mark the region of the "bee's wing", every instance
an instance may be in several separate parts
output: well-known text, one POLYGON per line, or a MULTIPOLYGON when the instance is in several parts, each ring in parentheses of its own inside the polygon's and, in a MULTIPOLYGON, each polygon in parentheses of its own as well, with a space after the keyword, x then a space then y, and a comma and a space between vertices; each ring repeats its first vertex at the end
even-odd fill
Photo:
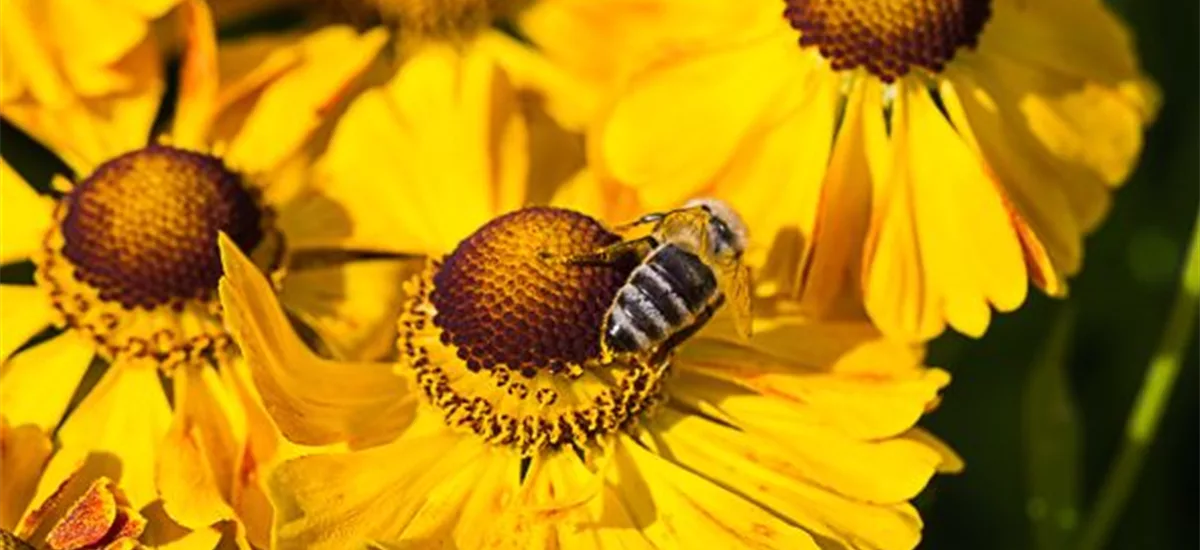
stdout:
POLYGON ((749 267, 739 261, 734 261, 719 267, 718 280, 726 300, 726 304, 732 313, 735 328, 739 336, 744 339, 749 339, 752 333, 752 293, 751 277, 749 267))

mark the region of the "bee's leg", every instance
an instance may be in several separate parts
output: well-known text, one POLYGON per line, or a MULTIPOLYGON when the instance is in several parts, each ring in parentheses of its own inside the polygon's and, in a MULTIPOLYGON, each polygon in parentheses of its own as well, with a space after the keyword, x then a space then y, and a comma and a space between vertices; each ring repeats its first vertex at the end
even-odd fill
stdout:
POLYGON ((619 242, 596 250, 592 252, 570 255, 556 255, 547 251, 539 251, 539 257, 545 261, 554 261, 575 264, 611 264, 628 254, 634 253, 640 256, 645 255, 656 246, 655 238, 648 236, 642 238, 619 242))
POLYGON ((659 224, 665 217, 667 213, 650 213, 652 214, 647 214, 635 220, 614 227, 613 230, 619 233, 635 228, 642 225, 651 224, 659 224))

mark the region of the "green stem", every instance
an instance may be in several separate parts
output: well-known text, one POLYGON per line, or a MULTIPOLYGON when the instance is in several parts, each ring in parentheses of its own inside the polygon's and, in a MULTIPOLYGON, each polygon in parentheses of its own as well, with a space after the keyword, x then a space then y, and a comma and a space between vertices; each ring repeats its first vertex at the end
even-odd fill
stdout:
POLYGON ((1137 479, 1147 451, 1153 440, 1181 366, 1182 356, 1194 332, 1198 298, 1200 294, 1200 222, 1193 230, 1178 294, 1174 303, 1159 347, 1147 371, 1126 425, 1124 444, 1102 487, 1095 506, 1081 533, 1078 546, 1079 550, 1098 550, 1104 546, 1137 479))

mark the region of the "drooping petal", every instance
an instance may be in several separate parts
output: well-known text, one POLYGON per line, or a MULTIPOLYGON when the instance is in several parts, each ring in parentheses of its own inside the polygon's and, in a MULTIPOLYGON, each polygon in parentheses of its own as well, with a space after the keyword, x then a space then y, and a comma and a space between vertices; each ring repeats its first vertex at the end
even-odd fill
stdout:
POLYGON ((871 214, 871 204, 874 182, 886 178, 891 162, 891 149, 887 147, 881 100, 883 91, 873 79, 857 79, 847 98, 844 115, 832 150, 828 171, 822 187, 816 222, 807 246, 811 247, 799 296, 806 309, 818 315, 827 315, 843 297, 861 299, 858 276, 862 269, 862 252, 866 244, 866 234, 871 214))
MULTIPOLYGON (((403 531, 401 544, 411 544, 417 547, 452 543, 459 548, 505 548, 496 529, 480 528, 486 525, 496 525, 496 519, 509 507, 521 481, 521 457, 502 449, 479 458, 478 463, 463 469, 447 479, 427 497, 403 531)), ((515 549, 521 546, 506 546, 515 549)))
MULTIPOLYGON (((46 230, 50 226, 53 200, 38 193, 5 161, 0 160, 0 264, 27 259, 39 247, 46 230)), ((0 354, 1 359, 7 354, 0 354)))
POLYGON ((4 328, 0 335, 0 362, 5 365, 13 353, 41 331, 49 327, 56 319, 56 313, 45 290, 36 286, 2 284, 0 288, 0 323, 4 328))
POLYGON ((688 548, 713 547, 721 548, 746 547, 792 549, 819 548, 808 534, 754 503, 652 453, 633 441, 623 438, 615 448, 617 478, 612 483, 634 522, 657 547, 688 548))
MULTIPOLYGON (((929 314, 944 318, 953 328, 975 337, 982 336, 991 316, 990 307, 1009 312, 1024 303, 1027 284, 1024 257, 999 185, 985 172, 982 160, 962 141, 937 108, 922 85, 908 84, 906 79, 896 103, 893 137, 897 163, 891 184, 912 195, 912 216, 920 246, 919 263, 925 271, 926 287, 913 292, 927 292, 941 310, 929 314)), ((890 251, 876 250, 876 255, 885 255, 890 251)))
MULTIPOLYGON (((402 438, 389 444, 349 453, 317 455, 292 460, 278 466, 270 482, 273 499, 278 508, 277 541, 281 547, 328 548, 363 547, 367 542, 399 543, 406 528, 431 494, 441 491, 457 492, 462 484, 481 481, 477 476, 487 464, 483 446, 472 440, 440 430, 436 433, 402 438)), ((440 424, 441 420, 436 418, 431 421, 440 424)))
POLYGON ((293 270, 284 281, 280 299, 284 306, 317 332, 338 357, 345 359, 373 360, 394 350, 397 336, 396 323, 405 297, 402 291, 403 283, 421 270, 424 263, 416 261, 372 260, 351 262, 293 270))
POLYGON ((156 481, 166 511, 173 520, 190 529, 200 529, 224 520, 234 519, 234 512, 230 504, 234 468, 245 443, 245 428, 235 401, 221 386, 219 377, 215 370, 204 364, 183 365, 174 373, 174 416, 156 466, 156 481))
POLYGON ((159 498, 155 483, 155 466, 161 447, 170 425, 171 411, 163 391, 155 364, 144 360, 124 359, 113 363, 90 393, 68 417, 58 432, 61 448, 51 460, 45 477, 50 480, 65 478, 63 472, 72 471, 91 454, 98 455, 100 468, 107 477, 118 481, 136 510, 159 498))
POLYGON ((220 283, 220 293, 228 327, 241 347, 266 406, 284 434, 295 443, 319 445, 348 440, 353 444, 390 440, 411 421, 416 397, 406 380, 392 373, 389 365, 366 363, 341 363, 320 359, 308 349, 295 333, 274 295, 274 290, 263 275, 223 234, 220 241, 225 276, 220 283))
POLYGON ((32 423, 48 431, 53 430, 61 422, 69 404, 95 354, 95 344, 76 333, 69 330, 33 347, 4 362, 0 377, 0 403, 6 416, 16 423, 32 423))
MULTIPOLYGON (((527 149, 519 144, 525 133, 510 83, 486 52, 471 46, 464 53, 445 46, 432 46, 419 51, 384 88, 370 90, 358 97, 340 122, 325 157, 317 167, 319 191, 331 211, 320 219, 342 223, 334 227, 318 228, 286 215, 281 221, 301 247, 344 246, 416 254, 443 254, 496 214, 497 205, 511 202, 501 183, 517 179, 509 167, 527 163, 527 149)), ((316 204, 296 212, 308 216, 321 212, 316 204)))
POLYGON ((11 425, 5 415, 0 430, 0 528, 10 532, 14 531, 19 520, 28 508, 34 495, 37 485, 52 449, 52 444, 48 432, 37 426, 29 424, 11 425))

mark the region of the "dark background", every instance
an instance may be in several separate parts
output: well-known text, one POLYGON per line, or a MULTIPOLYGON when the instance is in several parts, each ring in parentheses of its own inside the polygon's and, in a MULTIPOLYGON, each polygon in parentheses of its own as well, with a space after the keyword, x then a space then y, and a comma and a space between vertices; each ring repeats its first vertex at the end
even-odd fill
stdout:
MULTIPOLYGON (((1035 533, 1061 525, 1082 527, 1124 440, 1125 423, 1151 359, 1160 342, 1175 298, 1192 226, 1196 221, 1200 175, 1200 114, 1197 110, 1198 83, 1197 2, 1109 1, 1134 29, 1144 69, 1160 84, 1164 100, 1157 121, 1148 129, 1143 157, 1131 180, 1117 194, 1111 215, 1087 243, 1084 271, 1072 281, 1070 298, 1061 302, 1037 296, 1018 312, 997 318, 985 338, 975 341, 949 334, 933 343, 929 363, 947 367, 955 377, 941 407, 924 424, 957 448, 968 466, 962 475, 937 479, 919 502, 926 524, 925 549, 1035 549, 1070 548, 1069 537, 1040 539, 1035 533), (1047 464, 1034 459, 1035 430, 1029 428, 1030 409, 1047 406, 1030 402, 1028 386, 1050 344, 1048 340, 1064 315, 1074 320, 1060 363, 1065 370, 1065 395, 1074 402, 1074 419, 1041 445, 1065 445, 1072 430, 1078 435, 1077 459, 1047 464), (1076 479, 1075 513, 1039 513, 1046 508, 1031 501, 1043 488, 1032 485, 1034 476, 1060 486, 1076 479)), ((1145 457, 1141 472, 1105 547, 1117 549, 1195 549, 1200 547, 1200 436, 1200 386, 1195 329, 1191 330, 1183 364, 1158 432, 1145 457)), ((1054 431, 1054 419, 1036 415, 1038 428, 1054 431)))

